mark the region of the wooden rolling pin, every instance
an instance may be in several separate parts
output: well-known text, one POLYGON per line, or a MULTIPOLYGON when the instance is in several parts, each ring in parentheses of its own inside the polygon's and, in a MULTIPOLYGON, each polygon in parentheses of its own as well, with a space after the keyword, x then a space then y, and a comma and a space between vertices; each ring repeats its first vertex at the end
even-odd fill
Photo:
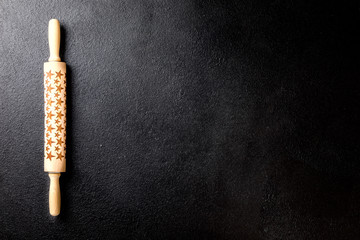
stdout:
POLYGON ((48 36, 50 52, 50 56, 47 62, 44 63, 44 85, 45 115, 44 156, 44 171, 48 173, 50 179, 49 200, 49 211, 52 216, 57 216, 60 212, 61 200, 59 180, 61 172, 66 172, 66 161, 65 157, 66 151, 66 63, 61 61, 59 56, 60 40, 60 25, 58 19, 51 19, 49 22, 48 36))

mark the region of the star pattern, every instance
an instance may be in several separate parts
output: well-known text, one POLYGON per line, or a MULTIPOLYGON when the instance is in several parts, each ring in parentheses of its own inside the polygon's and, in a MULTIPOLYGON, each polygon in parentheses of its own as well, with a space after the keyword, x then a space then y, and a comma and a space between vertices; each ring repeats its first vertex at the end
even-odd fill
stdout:
POLYGON ((55 72, 56 74, 56 78, 61 79, 61 78, 64 74, 61 73, 61 70, 58 71, 60 72, 55 72))
MULTIPOLYGON (((51 80, 52 75, 53 75, 55 74, 51 73, 51 69, 49 72, 46 72, 46 78, 50 80, 51 80)), ((45 80, 46 82, 46 79, 45 80)))
POLYGON ((48 125, 46 130, 48 134, 49 132, 51 134, 53 129, 55 129, 51 126, 53 125, 48 125))
POLYGON ((45 145, 44 149, 45 161, 64 161, 66 152, 66 83, 66 73, 61 70, 57 69, 52 69, 44 73, 44 88, 45 92, 44 96, 45 100, 45 104, 44 108, 45 112, 45 135, 44 133, 45 141, 45 145))
POLYGON ((61 153, 62 152, 58 153, 57 154, 57 159, 61 161, 64 157, 61 153))
POLYGON ((46 154, 46 158, 50 160, 51 161, 54 156, 53 156, 51 152, 47 152, 46 154))
POLYGON ((61 98, 57 98, 56 103, 58 105, 62 105, 63 102, 61 98))
POLYGON ((58 86, 57 84, 56 91, 60 93, 61 92, 63 88, 62 87, 60 83, 58 86))
POLYGON ((54 90, 54 88, 50 83, 47 87, 46 91, 47 91, 50 95, 53 88, 54 90))

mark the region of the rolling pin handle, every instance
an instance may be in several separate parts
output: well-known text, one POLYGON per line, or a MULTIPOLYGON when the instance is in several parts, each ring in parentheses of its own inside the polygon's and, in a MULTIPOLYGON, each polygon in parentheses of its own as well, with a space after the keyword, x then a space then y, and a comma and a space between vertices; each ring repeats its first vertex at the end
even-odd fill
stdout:
POLYGON ((60 24, 58 20, 56 19, 52 19, 49 21, 48 32, 49 47, 50 53, 49 62, 60 62, 61 60, 59 55, 60 43, 60 24))
POLYGON ((61 203, 61 199, 60 188, 59 179, 61 174, 59 173, 49 173, 50 182, 49 197, 49 211, 52 216, 58 216, 60 213, 61 203))

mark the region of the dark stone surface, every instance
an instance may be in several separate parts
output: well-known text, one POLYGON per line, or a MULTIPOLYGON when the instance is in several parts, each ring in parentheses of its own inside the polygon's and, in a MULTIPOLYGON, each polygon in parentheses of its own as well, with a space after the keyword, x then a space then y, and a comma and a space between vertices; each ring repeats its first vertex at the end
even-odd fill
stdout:
POLYGON ((83 1, 0 1, 0 239, 279 239, 360 239, 360 228, 359 95, 359 11, 357 2, 316 4, 309 1, 83 1), (43 171, 43 106, 42 65, 48 59, 47 25, 50 18, 58 18, 62 25, 62 58, 68 65, 68 138, 67 173, 61 176, 62 200, 62 213, 57 219, 48 215, 48 176, 43 171))

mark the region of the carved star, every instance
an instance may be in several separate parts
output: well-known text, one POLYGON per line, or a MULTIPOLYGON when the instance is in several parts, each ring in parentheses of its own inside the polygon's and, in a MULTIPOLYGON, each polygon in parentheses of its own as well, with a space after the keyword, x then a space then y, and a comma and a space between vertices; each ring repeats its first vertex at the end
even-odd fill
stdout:
POLYGON ((55 134, 56 139, 57 138, 59 137, 59 133, 57 131, 55 134))
POLYGON ((57 140, 57 144, 60 145, 64 143, 61 138, 58 138, 57 140))
POLYGON ((48 97, 49 99, 49 93, 47 91, 45 96, 47 100, 48 97))
POLYGON ((50 122, 49 119, 46 119, 46 124, 47 126, 50 122))
POLYGON ((50 135, 47 131, 46 134, 46 138, 50 137, 50 135))
POLYGON ((52 89, 54 89, 51 84, 48 86, 47 87, 47 92, 51 92, 52 89))
POLYGON ((47 113, 47 118, 52 119, 52 116, 54 116, 54 113, 53 115, 51 111, 47 113))
POLYGON ((49 106, 46 106, 46 112, 50 111, 49 110, 49 106))
POLYGON ((51 106, 53 105, 51 104, 55 102, 52 100, 50 101, 48 101, 48 105, 51 106))
POLYGON ((51 161, 51 158, 54 157, 51 153, 50 151, 48 154, 47 152, 47 157, 45 157, 51 161))
POLYGON ((50 149, 47 145, 46 148, 45 152, 46 150, 46 152, 50 151, 50 149))
POLYGON ((55 148, 56 153, 57 152, 61 149, 57 146, 55 148))
POLYGON ((58 124, 59 124, 59 119, 55 119, 55 123, 58 124))
POLYGON ((63 88, 62 89, 61 84, 59 84, 56 88, 58 89, 56 91, 60 93, 63 88))
POLYGON ((56 72, 56 78, 60 78, 61 80, 61 76, 65 75, 61 73, 61 69, 59 72, 56 72))
POLYGON ((57 105, 62 105, 63 102, 60 97, 59 99, 58 97, 57 101, 57 105))
POLYGON ((57 98, 61 95, 57 92, 54 94, 55 98, 57 98))
POLYGON ((47 78, 45 81, 45 85, 48 85, 49 84, 49 80, 47 78))
POLYGON ((47 77, 50 79, 51 79, 52 75, 55 75, 51 73, 51 69, 49 72, 46 72, 47 77))
POLYGON ((52 128, 52 125, 50 125, 47 127, 47 131, 51 133, 52 133, 52 130, 56 128, 52 128))
POLYGON ((57 153, 57 159, 58 159, 62 161, 63 156, 64 157, 61 152, 59 153, 57 153))
POLYGON ((63 115, 61 111, 60 111, 58 112, 57 113, 57 118, 61 118, 65 115, 64 114, 63 115))
POLYGON ((51 148, 52 144, 53 143, 55 142, 51 141, 53 139, 49 138, 47 141, 47 146, 48 144, 51 148))
POLYGON ((59 105, 55 106, 55 110, 57 111, 61 108, 58 106, 59 105))
POLYGON ((64 129, 61 125, 57 125, 57 131, 60 132, 64 129))

